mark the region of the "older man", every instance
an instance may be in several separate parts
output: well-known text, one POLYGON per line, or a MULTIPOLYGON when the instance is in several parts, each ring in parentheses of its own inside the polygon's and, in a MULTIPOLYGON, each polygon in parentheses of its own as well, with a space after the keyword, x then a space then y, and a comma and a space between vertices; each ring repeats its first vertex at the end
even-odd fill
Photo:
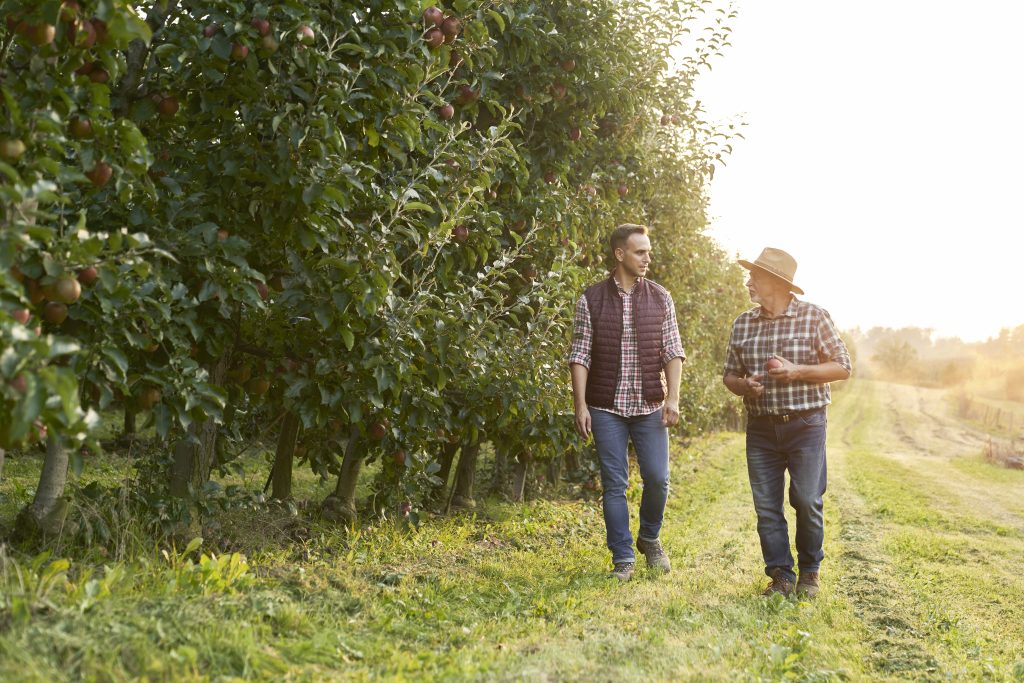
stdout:
POLYGON ((734 322, 725 365, 724 382, 731 392, 743 397, 747 415, 746 455, 765 570, 772 582, 763 593, 788 595, 794 591, 813 599, 819 591, 819 566, 823 558, 823 495, 826 489, 826 406, 831 402, 829 382, 847 379, 852 370, 849 354, 828 313, 822 308, 794 297, 804 292, 793 283, 797 265, 794 258, 782 250, 766 247, 755 261, 738 261, 749 273, 748 290, 755 307, 741 314, 734 322), (787 522, 784 514, 785 472, 790 474, 789 502, 796 512, 796 541, 799 581, 794 572, 787 522))
POLYGON ((668 572, 671 565, 659 539, 668 492, 668 428, 679 421, 678 403, 681 368, 684 358, 672 299, 668 291, 645 277, 651 260, 651 244, 646 226, 624 223, 611 233, 610 245, 615 267, 610 277, 589 287, 577 303, 570 360, 577 430, 585 438, 593 433, 601 469, 607 542, 614 566, 612 575, 623 582, 632 579, 635 561, 626 490, 628 483, 627 442, 633 441, 643 486, 639 514, 640 522, 636 546, 653 569, 668 572))

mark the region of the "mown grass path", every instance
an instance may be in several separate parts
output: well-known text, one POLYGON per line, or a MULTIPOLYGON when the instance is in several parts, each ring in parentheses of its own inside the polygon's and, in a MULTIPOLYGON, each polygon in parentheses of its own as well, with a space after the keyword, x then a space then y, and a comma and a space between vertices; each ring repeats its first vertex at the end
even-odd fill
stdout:
POLYGON ((234 580, 227 569, 193 570, 181 557, 136 559, 111 572, 96 571, 100 594, 88 599, 82 560, 73 562, 68 580, 31 616, 0 623, 0 680, 132 679, 169 680, 669 680, 1024 680, 1024 580, 1019 573, 1024 555, 1024 474, 984 464, 975 448, 977 435, 963 436, 938 393, 857 381, 844 389, 830 416, 830 490, 826 498, 827 532, 822 594, 815 603, 758 597, 764 582, 740 434, 721 434, 673 450, 673 487, 663 539, 676 567, 667 577, 641 570, 629 585, 608 580, 599 503, 574 499, 517 506, 492 503, 472 515, 430 520, 417 532, 376 527, 353 536, 317 526, 294 550, 266 544, 249 552, 249 575, 234 580))

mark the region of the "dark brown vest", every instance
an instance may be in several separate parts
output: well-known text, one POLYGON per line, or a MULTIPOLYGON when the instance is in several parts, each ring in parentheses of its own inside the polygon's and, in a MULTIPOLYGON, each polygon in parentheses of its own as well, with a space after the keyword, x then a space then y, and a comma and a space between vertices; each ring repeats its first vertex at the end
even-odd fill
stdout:
MULTIPOLYGON (((614 277, 609 278, 588 288, 584 295, 587 300, 593 332, 592 350, 585 397, 588 405, 612 409, 617 386, 620 379, 623 324, 623 305, 614 277)), ((660 402, 666 399, 661 379, 662 367, 661 352, 663 344, 662 326, 667 312, 668 298, 661 287, 645 279, 640 279, 632 292, 633 325, 636 332, 644 401, 660 402)))

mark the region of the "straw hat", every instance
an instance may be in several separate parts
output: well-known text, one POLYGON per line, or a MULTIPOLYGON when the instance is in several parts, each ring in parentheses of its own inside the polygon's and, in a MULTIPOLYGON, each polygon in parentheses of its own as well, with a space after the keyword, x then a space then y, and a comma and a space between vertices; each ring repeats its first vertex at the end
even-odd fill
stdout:
POLYGON ((751 262, 740 259, 738 263, 749 270, 756 268, 773 276, 781 279, 788 283, 792 291, 798 294, 804 294, 803 290, 797 286, 793 282, 797 266, 796 260, 788 253, 779 249, 767 247, 761 253, 755 261, 751 262))

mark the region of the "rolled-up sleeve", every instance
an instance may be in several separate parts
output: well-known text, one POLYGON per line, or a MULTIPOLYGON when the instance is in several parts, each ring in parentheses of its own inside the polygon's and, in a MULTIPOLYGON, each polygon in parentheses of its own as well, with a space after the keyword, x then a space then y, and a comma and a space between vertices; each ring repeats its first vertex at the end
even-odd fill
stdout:
POLYGON ((827 311, 821 310, 822 314, 818 322, 816 334, 819 353, 819 358, 823 361, 834 361, 852 374, 852 362, 847 348, 827 311))
POLYGON ((585 295, 579 299, 576 307, 573 322, 573 331, 572 342, 568 359, 568 364, 578 364, 590 369, 593 333, 587 301, 585 295))
POLYGON ((682 345, 678 327, 674 303, 670 295, 668 295, 667 304, 667 311, 663 323, 662 337, 663 341, 661 354, 663 366, 678 356, 685 362, 686 358, 685 352, 682 345))
POLYGON ((735 341, 737 337, 738 328, 741 326, 740 320, 735 321, 731 332, 726 355, 724 367, 724 375, 731 373, 741 377, 746 377, 748 374, 739 357, 736 351, 735 341))

